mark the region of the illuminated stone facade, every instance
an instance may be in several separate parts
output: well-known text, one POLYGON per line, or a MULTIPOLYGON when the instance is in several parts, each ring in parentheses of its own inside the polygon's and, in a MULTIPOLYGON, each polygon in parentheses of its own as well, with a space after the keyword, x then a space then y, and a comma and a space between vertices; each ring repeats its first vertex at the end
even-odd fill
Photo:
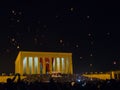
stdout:
POLYGON ((20 73, 21 75, 26 74, 51 74, 53 72, 59 72, 63 74, 73 74, 72 58, 72 53, 64 53, 48 52, 30 52, 21 51, 18 55, 15 62, 15 73, 20 73))

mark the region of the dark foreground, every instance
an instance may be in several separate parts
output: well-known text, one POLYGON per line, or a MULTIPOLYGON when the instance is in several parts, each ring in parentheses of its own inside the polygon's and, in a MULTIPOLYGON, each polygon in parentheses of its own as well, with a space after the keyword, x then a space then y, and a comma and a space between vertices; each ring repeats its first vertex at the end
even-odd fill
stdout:
MULTIPOLYGON (((8 78, 7 83, 0 83, 0 90, 120 90, 120 81, 118 80, 104 80, 106 81, 98 80, 80 80, 77 82, 78 81, 62 82, 57 81, 57 82, 52 79, 51 78, 49 82, 41 82, 37 81, 31 82, 23 80, 19 80, 21 79, 19 78, 17 82, 13 82, 15 78, 11 79, 13 80, 9 79, 8 78)), ((19 75, 17 76, 21 77, 19 75)))
POLYGON ((120 81, 111 80, 107 81, 108 80, 104 81, 100 82, 102 81, 94 81, 84 82, 74 83, 76 82, 62 83, 53 82, 45 83, 37 82, 31 83, 27 83, 22 81, 14 83, 4 83, 2 84, 1 82, 0 86, 0 90, 120 90, 120 81))

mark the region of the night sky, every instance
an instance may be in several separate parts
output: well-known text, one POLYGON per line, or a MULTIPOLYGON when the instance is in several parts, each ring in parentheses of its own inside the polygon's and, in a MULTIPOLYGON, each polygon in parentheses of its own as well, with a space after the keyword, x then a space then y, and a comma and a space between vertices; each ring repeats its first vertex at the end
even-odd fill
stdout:
POLYGON ((73 63, 74 73, 78 73, 96 71, 100 72, 101 71, 105 71, 116 70, 120 69, 120 23, 119 2, 105 2, 107 1, 102 2, 97 0, 93 2, 91 0, 85 1, 87 0, 39 0, 39 2, 34 0, 9 0, 5 2, 0 2, 0 73, 4 72, 7 73, 14 72, 14 63, 16 58, 19 51, 23 51, 56 52, 71 52, 73 55, 73 63))

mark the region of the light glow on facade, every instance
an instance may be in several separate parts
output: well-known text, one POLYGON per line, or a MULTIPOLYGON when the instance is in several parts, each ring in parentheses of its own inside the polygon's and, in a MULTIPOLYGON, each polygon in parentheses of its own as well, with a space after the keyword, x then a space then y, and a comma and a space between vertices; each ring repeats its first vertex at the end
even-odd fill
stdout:
POLYGON ((62 66, 62 74, 65 68, 65 63, 64 58, 61 58, 62 66))
POLYGON ((29 71, 31 75, 32 73, 32 69, 33 65, 32 67, 33 61, 32 62, 33 58, 31 57, 27 58, 29 59, 29 71))
POLYGON ((24 51, 20 52, 19 53, 15 62, 15 73, 20 73, 21 75, 26 74, 52 74, 54 72, 59 72, 63 74, 67 74, 67 73, 71 74, 73 73, 72 64, 72 53, 64 53, 48 52, 22 52, 24 51))
POLYGON ((27 67, 27 57, 24 57, 23 62, 23 71, 25 75, 26 73, 27 69, 26 71, 27 67))
POLYGON ((38 57, 34 57, 34 68, 35 74, 37 74, 38 68, 38 57))
POLYGON ((56 60, 57 60, 57 71, 60 72, 60 58, 58 56, 56 60))

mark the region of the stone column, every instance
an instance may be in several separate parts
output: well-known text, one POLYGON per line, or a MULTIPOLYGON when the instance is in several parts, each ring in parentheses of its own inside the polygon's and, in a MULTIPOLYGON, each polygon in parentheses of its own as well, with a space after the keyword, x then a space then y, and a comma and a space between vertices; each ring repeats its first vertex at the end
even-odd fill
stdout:
POLYGON ((34 58, 32 56, 32 74, 35 74, 34 69, 34 58))
POLYGON ((65 57, 66 67, 65 65, 66 72, 64 73, 68 74, 68 59, 69 58, 65 57))
POLYGON ((60 56, 60 73, 62 73, 62 59, 61 61, 62 58, 60 56))
POLYGON ((65 61, 63 57, 61 59, 61 73, 64 74, 65 66, 65 61))
POLYGON ((70 74, 73 74, 73 70, 72 63, 72 57, 68 58, 70 59, 69 62, 70 60, 69 65, 69 67, 70 71, 69 69, 70 74))
POLYGON ((68 74, 72 74, 70 73, 71 71, 71 60, 69 56, 68 57, 68 74))
POLYGON ((52 72, 56 71, 55 70, 55 58, 53 58, 52 67, 52 72))
POLYGON ((41 58, 43 59, 43 68, 42 71, 43 69, 43 74, 46 74, 46 66, 45 57, 41 58))
POLYGON ((68 61, 68 68, 67 66, 68 70, 67 68, 68 72, 66 73, 70 74, 71 67, 71 63, 70 65, 71 61, 69 56, 67 57, 68 61))
POLYGON ((112 75, 112 79, 115 79, 115 75, 114 71, 111 72, 112 75))
POLYGON ((38 57, 34 57, 33 59, 34 59, 33 63, 34 61, 34 74, 38 74, 38 66, 39 62, 38 61, 38 57))
POLYGON ((29 59, 29 73, 32 74, 33 64, 33 60, 32 62, 33 58, 31 57, 27 58, 29 59))
POLYGON ((58 68, 57 65, 57 57, 55 57, 55 71, 56 73, 58 68))
POLYGON ((20 59, 20 72, 19 72, 22 76, 24 72, 23 71, 23 62, 24 58, 23 56, 21 61, 20 59))
POLYGON ((26 74, 30 74, 29 67, 29 60, 27 56, 27 65, 26 74))
POLYGON ((49 72, 51 75, 52 71, 52 67, 53 69, 52 64, 52 57, 49 57, 49 66, 50 72, 49 72))
POLYGON ((66 58, 64 57, 63 56, 64 60, 64 66, 63 73, 66 74, 66 58))
POLYGON ((38 65, 37 74, 40 74, 40 56, 38 59, 38 65))

